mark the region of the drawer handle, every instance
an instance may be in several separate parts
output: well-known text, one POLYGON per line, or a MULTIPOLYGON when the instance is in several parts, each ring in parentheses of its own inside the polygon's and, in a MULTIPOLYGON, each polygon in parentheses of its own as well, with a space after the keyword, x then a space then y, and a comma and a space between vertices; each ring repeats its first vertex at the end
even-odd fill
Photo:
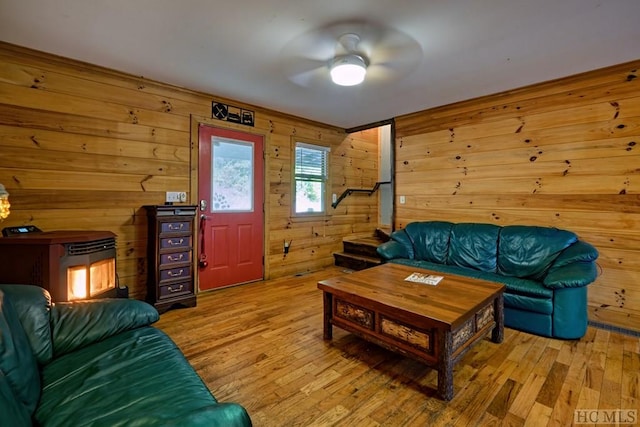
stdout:
POLYGON ((172 293, 179 292, 183 290, 183 286, 185 285, 180 285, 178 288, 174 289, 170 286, 167 287, 168 291, 172 293))
POLYGON ((179 241, 174 241, 170 239, 168 240, 168 244, 172 246, 182 245, 184 243, 184 239, 181 238, 179 241))
POLYGON ((173 271, 169 271, 167 272, 168 276, 173 277, 179 277, 183 275, 184 271, 184 269, 180 269, 177 273, 173 271))
POLYGON ((177 227, 176 224, 170 223, 169 222, 168 227, 171 230, 182 230, 184 225, 184 223, 180 223, 177 227))
POLYGON ((168 255, 168 260, 171 261, 179 261, 183 259, 184 254, 180 254, 179 256, 175 257, 171 255, 168 255))

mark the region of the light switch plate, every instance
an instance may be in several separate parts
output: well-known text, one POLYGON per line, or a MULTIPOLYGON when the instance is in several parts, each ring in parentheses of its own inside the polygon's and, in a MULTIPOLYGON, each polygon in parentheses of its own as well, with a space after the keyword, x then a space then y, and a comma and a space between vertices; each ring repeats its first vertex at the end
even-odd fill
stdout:
POLYGON ((399 203, 401 204, 405 204, 406 200, 406 199, 404 195, 400 195, 402 196, 399 196, 399 203))

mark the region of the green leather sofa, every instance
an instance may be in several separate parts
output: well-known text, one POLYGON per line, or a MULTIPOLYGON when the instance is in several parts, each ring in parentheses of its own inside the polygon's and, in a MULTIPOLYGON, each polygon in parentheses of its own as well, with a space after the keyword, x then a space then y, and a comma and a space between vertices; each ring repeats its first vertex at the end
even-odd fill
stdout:
POLYGON ((111 299, 52 304, 49 294, 43 288, 27 285, 0 285, 0 425, 13 427, 30 426, 199 426, 251 426, 251 420, 243 407, 234 403, 218 403, 171 339, 161 331, 149 325, 158 319, 158 313, 152 306, 140 301, 124 299, 111 299))
POLYGON ((599 252, 591 245, 578 239, 576 235, 569 231, 546 227, 517 225, 503 227, 491 224, 428 221, 410 223, 405 228, 391 233, 390 240, 378 247, 377 251, 384 261, 419 267, 444 273, 469 276, 505 284, 504 305, 505 326, 543 336, 567 339, 577 339, 585 334, 587 326, 587 286, 597 278, 596 260, 599 252))

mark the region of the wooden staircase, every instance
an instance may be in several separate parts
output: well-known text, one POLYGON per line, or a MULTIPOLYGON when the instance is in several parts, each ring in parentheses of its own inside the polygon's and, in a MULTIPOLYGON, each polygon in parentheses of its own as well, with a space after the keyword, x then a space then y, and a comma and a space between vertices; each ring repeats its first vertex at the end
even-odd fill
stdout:
POLYGON ((389 240, 389 230, 377 229, 373 236, 354 236, 343 238, 343 252, 334 253, 334 264, 351 270, 361 270, 375 266, 380 265, 382 262, 376 251, 377 247, 383 243, 389 240))

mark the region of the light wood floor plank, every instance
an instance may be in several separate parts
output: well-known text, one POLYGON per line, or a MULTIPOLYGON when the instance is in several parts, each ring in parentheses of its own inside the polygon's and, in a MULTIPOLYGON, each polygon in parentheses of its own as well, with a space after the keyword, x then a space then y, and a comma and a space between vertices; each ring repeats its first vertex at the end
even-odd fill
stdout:
POLYGON ((487 339, 472 348, 454 368, 454 398, 447 403, 437 397, 437 373, 431 368, 362 340, 336 327, 332 341, 323 341, 322 320, 322 292, 317 289, 317 281, 346 273, 335 267, 298 277, 279 278, 200 294, 196 308, 169 310, 156 325, 172 337, 219 401, 235 401, 246 407, 256 427, 307 426, 526 426, 571 425, 575 409, 638 409, 640 388, 640 339, 590 327, 582 340, 553 340, 506 328, 504 342, 496 344, 487 339))
POLYGON ((582 388, 587 368, 587 360, 590 344, 582 341, 572 341, 572 345, 571 358, 565 360, 569 365, 565 379, 562 385, 554 407, 551 418, 552 425, 571 425, 573 421, 573 416, 579 400, 579 395, 576 391, 582 388))
POLYGON ((549 407, 538 402, 535 402, 529 415, 525 423, 525 427, 540 427, 549 426, 550 417, 553 409, 549 407))
POLYGON ((509 409, 509 412, 519 418, 526 419, 532 408, 536 398, 545 382, 546 377, 538 375, 532 372, 527 379, 518 393, 509 409))

